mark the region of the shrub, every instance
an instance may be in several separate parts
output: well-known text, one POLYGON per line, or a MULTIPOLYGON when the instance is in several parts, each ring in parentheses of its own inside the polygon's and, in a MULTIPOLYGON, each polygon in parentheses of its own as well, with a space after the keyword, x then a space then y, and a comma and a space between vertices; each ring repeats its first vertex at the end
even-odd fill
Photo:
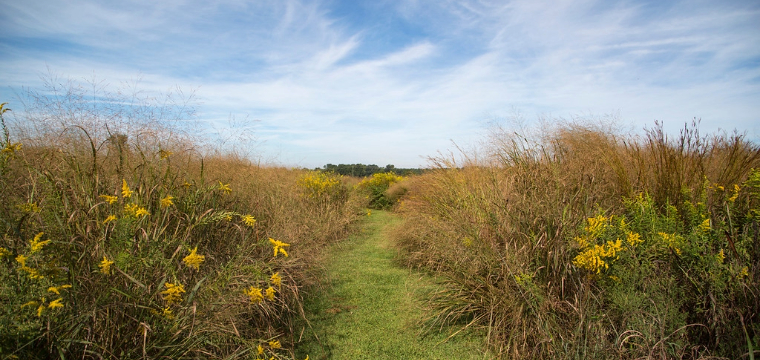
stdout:
POLYGON ((357 187, 361 192, 365 193, 369 201, 369 207, 376 209, 387 209, 394 205, 399 196, 403 194, 404 191, 397 187, 393 193, 386 193, 392 185, 401 182, 405 178, 392 172, 387 172, 385 173, 375 173, 370 177, 360 182, 357 187))

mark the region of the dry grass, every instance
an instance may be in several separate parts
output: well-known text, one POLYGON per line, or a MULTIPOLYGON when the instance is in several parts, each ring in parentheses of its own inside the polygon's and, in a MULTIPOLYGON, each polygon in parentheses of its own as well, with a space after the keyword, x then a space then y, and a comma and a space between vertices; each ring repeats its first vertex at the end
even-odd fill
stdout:
POLYGON ((432 270, 448 278, 449 288, 431 301, 439 311, 431 324, 452 323, 486 328, 490 344, 507 358, 610 358, 694 358, 714 356, 739 357, 748 352, 744 329, 756 345, 760 336, 757 282, 759 253, 752 239, 757 237, 757 217, 743 215, 757 211, 758 203, 750 201, 755 190, 747 182, 753 168, 760 166, 760 148, 737 134, 699 136, 696 125, 686 126, 678 137, 668 138, 658 124, 642 138, 620 135, 598 125, 565 123, 535 137, 495 128, 485 158, 465 155, 465 159, 431 158, 436 170, 412 179, 400 210, 406 222, 396 235, 409 264, 432 270), (613 267, 598 275, 574 266, 574 259, 582 250, 574 240, 589 218, 600 214, 638 220, 632 228, 648 221, 652 224, 645 236, 649 254, 631 250, 613 267), (692 253, 678 254, 662 250, 655 230, 673 232, 691 240, 700 220, 710 219, 713 228, 702 244, 690 246, 692 253), (656 211, 639 216, 626 200, 649 193, 656 211), (733 255, 719 265, 713 260, 721 248, 725 254, 731 247, 733 255), (735 200, 728 201, 734 183, 742 187, 735 200), (748 276, 736 277, 740 268, 747 265, 748 276), (618 284, 608 279, 620 278, 631 273, 618 284), (745 328, 735 321, 743 315, 745 328))
POLYGON ((182 130, 149 114, 150 103, 140 112, 106 111, 71 97, 61 100, 41 99, 25 119, 7 128, 0 160, 0 224, 3 234, 0 252, 0 358, 253 358, 260 345, 267 358, 290 359, 295 338, 294 319, 301 316, 303 291, 316 283, 321 249, 332 242, 347 235, 350 223, 360 215, 361 201, 353 198, 340 180, 330 193, 311 198, 299 181, 309 173, 298 170, 258 166, 234 156, 206 151, 182 130), (274 290, 270 298, 257 299, 246 294, 253 288, 274 290), (274 256, 270 238, 286 243, 287 258, 283 253, 274 256), (181 284, 184 290, 174 302, 167 294, 171 284, 181 284), (196 269, 190 266, 194 248, 203 258, 196 269), (131 196, 125 196, 123 183, 130 189, 131 196), (276 273, 281 279, 281 286, 272 277, 276 273))

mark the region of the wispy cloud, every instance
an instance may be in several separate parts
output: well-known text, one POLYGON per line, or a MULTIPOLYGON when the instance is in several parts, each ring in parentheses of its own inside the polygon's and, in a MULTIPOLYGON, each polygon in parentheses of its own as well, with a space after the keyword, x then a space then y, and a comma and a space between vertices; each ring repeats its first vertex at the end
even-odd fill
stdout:
POLYGON ((8 3, 0 18, 0 81, 11 87, 37 84, 38 74, 47 68, 74 78, 97 76, 115 83, 140 75, 147 90, 162 91, 175 85, 195 89, 203 102, 202 117, 217 130, 223 128, 231 115, 258 121, 253 128, 264 145, 258 148, 279 155, 282 162, 311 167, 333 162, 395 163, 398 167, 423 165, 422 157, 450 147, 452 140, 462 144, 476 140, 489 118, 509 115, 515 108, 525 114, 569 117, 578 114, 617 114, 639 128, 660 118, 672 132, 693 117, 701 117, 703 127, 710 132, 718 128, 746 130, 760 139, 760 7, 753 1, 724 3, 683 1, 677 2, 573 0, 551 2, 474 0, 353 2, 345 1, 304 2, 296 0, 266 2, 234 0, 214 2, 190 1, 59 2, 47 0, 8 3))

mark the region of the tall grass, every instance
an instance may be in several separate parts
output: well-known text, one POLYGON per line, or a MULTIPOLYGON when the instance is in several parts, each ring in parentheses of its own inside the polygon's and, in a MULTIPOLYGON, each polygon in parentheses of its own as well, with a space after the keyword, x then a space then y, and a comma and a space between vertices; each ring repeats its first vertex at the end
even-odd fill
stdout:
POLYGON ((485 328, 491 346, 508 358, 667 358, 746 357, 760 341, 758 218, 760 147, 738 134, 699 135, 697 124, 686 125, 678 136, 669 137, 658 123, 642 137, 616 134, 606 126, 566 123, 537 134, 513 133, 496 127, 483 157, 466 154, 463 160, 443 157, 430 159, 435 170, 410 180, 407 196, 398 207, 406 222, 396 234, 409 264, 434 271, 447 278, 448 288, 430 301, 438 311, 430 324, 454 323, 485 328))
POLYGON ((6 127, 0 157, 0 227, 3 234, 0 245, 0 358, 265 358, 290 359, 297 334, 293 320, 301 315, 302 290, 315 283, 321 247, 345 235, 361 206, 336 176, 329 190, 312 197, 312 189, 301 181, 310 173, 282 168, 257 166, 235 156, 203 154, 190 135, 152 115, 158 110, 149 103, 140 103, 146 112, 110 112, 77 98, 52 101, 45 97, 13 128, 6 127), (119 117, 130 125, 119 124, 119 117))

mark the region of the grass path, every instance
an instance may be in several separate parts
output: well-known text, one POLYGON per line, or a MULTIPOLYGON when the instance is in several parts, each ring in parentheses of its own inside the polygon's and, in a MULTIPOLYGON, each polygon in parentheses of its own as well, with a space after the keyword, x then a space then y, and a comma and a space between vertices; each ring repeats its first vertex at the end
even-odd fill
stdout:
POLYGON ((395 252, 385 233, 400 220, 392 214, 380 211, 373 211, 366 221, 363 232, 332 248, 327 270, 330 282, 329 287, 306 303, 306 313, 311 323, 311 329, 307 328, 303 335, 303 341, 297 349, 298 359, 304 358, 308 354, 311 360, 334 359, 485 359, 481 349, 481 339, 473 335, 459 335, 444 343, 448 334, 434 334, 420 337, 419 321, 425 315, 420 298, 421 294, 435 288, 433 278, 398 266, 393 261, 395 252))

